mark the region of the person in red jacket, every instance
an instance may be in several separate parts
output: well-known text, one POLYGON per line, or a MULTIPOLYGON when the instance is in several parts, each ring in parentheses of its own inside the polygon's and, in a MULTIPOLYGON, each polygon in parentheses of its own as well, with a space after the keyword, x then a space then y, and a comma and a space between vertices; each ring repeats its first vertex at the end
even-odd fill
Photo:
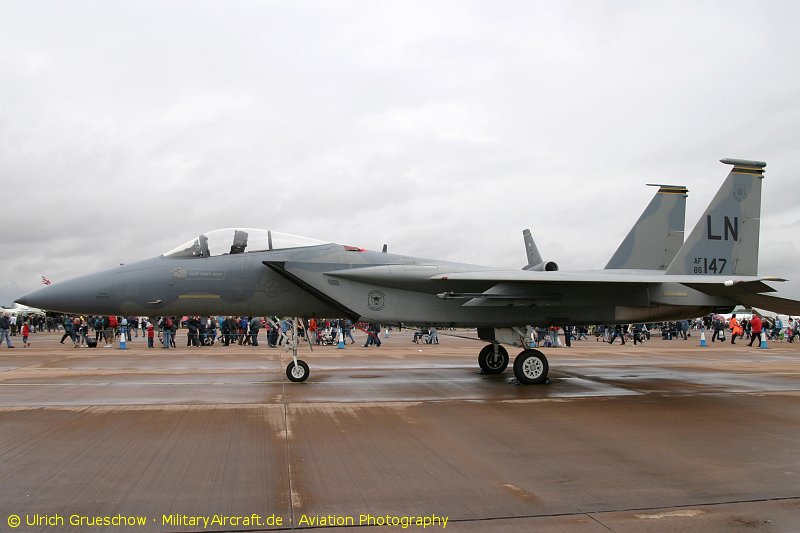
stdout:
POLYGON ((150 349, 154 348, 155 329, 152 323, 148 321, 146 324, 146 332, 147 336, 148 348, 150 349))
POLYGON ((22 333, 23 345, 24 347, 28 347, 30 346, 30 342, 28 342, 28 340, 30 332, 30 327, 29 322, 25 321, 23 324, 21 332, 22 333))
POLYGON ((761 336, 762 335, 763 323, 761 319, 758 315, 754 313, 750 322, 751 326, 751 338, 748 346, 752 347, 753 343, 757 336, 759 345, 759 347, 762 341, 761 336))

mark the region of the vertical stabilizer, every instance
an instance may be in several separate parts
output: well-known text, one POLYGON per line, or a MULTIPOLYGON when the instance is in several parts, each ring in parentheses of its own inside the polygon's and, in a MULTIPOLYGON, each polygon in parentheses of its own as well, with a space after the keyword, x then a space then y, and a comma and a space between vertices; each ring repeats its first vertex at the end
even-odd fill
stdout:
POLYGON ((668 268, 665 274, 734 275, 757 275, 760 224, 761 192, 765 162, 731 159, 723 159, 719 161, 734 167, 668 268))
POLYGON ((658 191, 604 268, 608 269, 633 269, 666 270, 683 244, 686 200, 688 189, 684 186, 648 184, 650 186, 659 186, 658 191))
POLYGON ((532 237, 531 231, 526 228, 523 232, 524 243, 528 262, 528 267, 532 267, 541 263, 542 263, 542 257, 532 237))
POLYGON ((541 271, 556 271, 559 269, 557 263, 550 261, 544 261, 534 241, 531 233, 529 229, 524 229, 523 234, 524 242, 528 264, 522 268, 524 270, 541 271))

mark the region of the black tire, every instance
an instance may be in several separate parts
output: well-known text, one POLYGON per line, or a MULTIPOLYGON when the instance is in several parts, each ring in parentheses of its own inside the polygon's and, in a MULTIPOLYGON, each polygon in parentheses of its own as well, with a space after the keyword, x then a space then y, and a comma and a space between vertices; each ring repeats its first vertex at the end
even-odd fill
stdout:
POLYGON ((545 356, 538 350, 529 349, 522 352, 515 358, 514 365, 514 373, 518 381, 525 384, 540 384, 546 382, 549 369, 549 365, 545 356))
POLYGON ((502 346, 498 346, 497 352, 498 352, 499 359, 495 360, 494 355, 494 345, 490 344, 482 349, 479 354, 478 360, 480 368, 487 374, 499 374, 505 371, 509 363, 509 356, 507 350, 502 346))
POLYGON ((304 361, 298 359, 296 368, 293 360, 287 365, 286 374, 289 380, 293 382, 301 382, 305 381, 308 377, 310 373, 308 365, 304 361))

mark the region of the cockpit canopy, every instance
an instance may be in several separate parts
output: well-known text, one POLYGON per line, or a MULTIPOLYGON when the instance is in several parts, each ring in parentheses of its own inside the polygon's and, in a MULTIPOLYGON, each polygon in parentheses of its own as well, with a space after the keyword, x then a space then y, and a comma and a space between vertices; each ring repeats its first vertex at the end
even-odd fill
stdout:
POLYGON ((164 253, 162 257, 174 258, 211 257, 244 253, 323 245, 328 243, 320 240, 262 229, 243 228, 239 229, 229 228, 215 230, 198 236, 198 237, 164 253))

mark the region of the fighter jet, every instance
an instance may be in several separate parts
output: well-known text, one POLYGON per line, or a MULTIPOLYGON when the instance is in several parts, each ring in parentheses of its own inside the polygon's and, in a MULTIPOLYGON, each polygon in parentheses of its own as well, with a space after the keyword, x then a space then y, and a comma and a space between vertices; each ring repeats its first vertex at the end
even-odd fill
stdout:
MULTIPOLYGON (((371 251, 358 247, 314 240, 267 230, 229 229, 205 233, 157 257, 48 286, 17 300, 23 304, 70 312, 156 316, 192 314, 267 315, 343 317, 363 321, 476 327, 479 338, 489 343, 478 354, 479 365, 485 373, 503 373, 510 362, 505 345, 522 347, 513 364, 514 375, 522 384, 546 382, 550 363, 541 351, 527 347, 527 325, 646 322, 683 319, 731 309, 737 304, 766 308, 789 314, 800 314, 800 302, 766 295, 775 290, 763 282, 785 279, 757 274, 762 180, 766 162, 724 159, 720 162, 734 167, 685 242, 671 258, 674 244, 640 257, 638 246, 622 245, 608 264, 622 268, 569 272, 539 268, 509 270, 371 251), (670 258, 667 269, 659 269, 670 258)), ((291 381, 305 381, 309 375, 309 366, 294 355, 285 372, 291 381)), ((529 251, 529 267, 539 254, 529 251)))
POLYGON ((6 314, 9 316, 17 316, 46 315, 44 310, 16 303, 12 306, 0 306, 0 314, 6 314))

